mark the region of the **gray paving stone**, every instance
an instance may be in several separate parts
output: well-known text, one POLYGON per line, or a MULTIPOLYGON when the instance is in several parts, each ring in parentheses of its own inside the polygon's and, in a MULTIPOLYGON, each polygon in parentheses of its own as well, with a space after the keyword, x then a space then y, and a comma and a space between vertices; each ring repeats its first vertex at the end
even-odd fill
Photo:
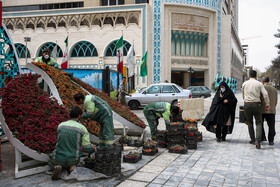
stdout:
POLYGON ((156 177, 159 179, 163 179, 167 180, 172 176, 170 175, 165 175, 162 173, 156 177))
POLYGON ((145 172, 139 172, 141 171, 137 172, 133 175, 130 177, 128 178, 131 180, 133 180, 145 182, 153 182, 151 181, 159 175, 157 174, 145 172))
POLYGON ((163 179, 157 178, 153 180, 152 183, 161 184, 161 185, 165 183, 167 180, 168 179, 163 179))
POLYGON ((130 187, 128 186, 133 187, 144 187, 148 185, 150 183, 136 181, 128 180, 127 180, 123 182, 116 187, 130 187))
POLYGON ((161 184, 151 183, 146 187, 162 187, 162 185, 161 184))

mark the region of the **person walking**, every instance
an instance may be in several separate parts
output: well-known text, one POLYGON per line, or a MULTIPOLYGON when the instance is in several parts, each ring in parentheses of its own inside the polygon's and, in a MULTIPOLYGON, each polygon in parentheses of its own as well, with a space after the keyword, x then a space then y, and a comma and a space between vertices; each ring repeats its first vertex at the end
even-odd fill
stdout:
POLYGON ((91 145, 90 141, 89 134, 85 126, 82 125, 79 121, 83 113, 82 109, 78 107, 74 107, 70 112, 70 120, 60 123, 57 129, 58 135, 56 147, 52 154, 49 155, 50 159, 48 163, 50 167, 54 170, 52 176, 52 180, 56 180, 60 179, 62 168, 64 168, 70 171, 70 174, 74 170, 79 162, 83 152, 94 153, 96 149, 91 145))
POLYGON ((202 125, 206 127, 207 130, 216 134, 217 142, 226 141, 226 136, 227 134, 231 134, 233 130, 235 117, 235 112, 237 101, 237 100, 234 94, 227 84, 226 82, 221 82, 215 95, 212 102, 209 113, 206 116, 202 124, 202 125))
POLYGON ((46 63, 46 64, 55 68, 58 68, 58 64, 57 63, 54 59, 55 58, 50 57, 50 50, 48 48, 44 48, 42 51, 42 55, 41 57, 37 57, 35 60, 35 62, 46 63))
POLYGON ((268 111, 270 106, 270 104, 268 94, 262 83, 256 80, 257 72, 254 70, 250 70, 249 73, 249 80, 245 81, 242 85, 242 94, 244 102, 244 112, 248 125, 248 129, 250 137, 250 144, 255 144, 257 149, 260 149, 261 147, 260 143, 262 138, 262 121, 261 100, 261 95, 262 93, 264 99, 265 105, 265 110, 268 111), (253 123, 253 117, 255 118, 256 124, 256 137, 255 134, 253 123))
POLYGON ((172 106, 171 108, 171 104, 167 102, 155 102, 157 103, 153 103, 146 106, 143 111, 145 118, 146 118, 150 128, 151 134, 151 138, 154 140, 156 137, 157 127, 159 123, 159 118, 163 117, 164 121, 165 119, 165 124, 167 124, 171 121, 170 120, 171 115, 178 115, 179 113, 179 107, 175 106, 172 106))
POLYGON ((126 95, 130 95, 131 94, 127 93, 126 86, 125 87, 126 77, 122 77, 122 80, 120 85, 119 86, 117 95, 118 99, 122 106, 123 105, 127 106, 127 103, 125 97, 126 95))
POLYGON ((264 99, 265 98, 261 97, 262 117, 262 134, 263 140, 266 140, 266 137, 264 129, 264 120, 268 121, 267 122, 268 128, 268 137, 269 145, 273 146, 274 144, 274 136, 276 135, 275 128, 275 121, 276 107, 278 100, 278 92, 276 88, 274 88, 270 83, 269 84, 270 80, 268 76, 262 79, 262 84, 263 82, 264 87, 268 93, 270 104, 270 109, 266 111, 265 108, 265 104, 264 99))
POLYGON ((107 103, 103 100, 97 96, 93 95, 88 95, 84 96, 82 93, 78 93, 74 95, 75 102, 80 105, 83 104, 86 112, 82 115, 82 118, 86 119, 90 118, 95 121, 96 121, 101 125, 99 135, 99 147, 102 149, 106 147, 110 147, 113 146, 114 135, 113 118, 113 114, 111 109, 107 103))

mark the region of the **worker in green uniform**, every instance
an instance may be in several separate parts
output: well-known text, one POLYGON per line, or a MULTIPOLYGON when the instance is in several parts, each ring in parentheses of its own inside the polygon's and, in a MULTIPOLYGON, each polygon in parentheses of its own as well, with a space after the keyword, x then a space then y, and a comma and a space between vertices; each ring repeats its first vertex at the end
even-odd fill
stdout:
POLYGON ((113 144, 114 137, 113 116, 112 110, 106 102, 97 96, 93 95, 88 95, 84 96, 82 93, 78 93, 74 95, 75 102, 80 105, 83 104, 85 109, 85 113, 81 117, 85 119, 90 118, 95 121, 96 121, 101 125, 99 135, 99 147, 102 148, 107 147, 111 147, 113 144))
POLYGON ((50 50, 48 48, 44 48, 42 51, 42 55, 41 57, 37 57, 35 60, 35 62, 46 63, 46 64, 55 68, 58 68, 58 64, 57 63, 54 59, 55 58, 50 57, 50 50))
POLYGON ((54 170, 52 176, 52 180, 56 180, 60 179, 61 170, 64 168, 70 171, 70 173, 74 170, 79 162, 83 152, 94 153, 96 149, 91 145, 90 141, 89 134, 85 126, 78 122, 80 120, 83 113, 82 109, 79 107, 74 107, 70 112, 70 120, 60 123, 57 129, 58 135, 56 147, 52 154, 49 155, 50 159, 48 163, 50 167, 54 170))
POLYGON ((158 123, 159 118, 163 117, 164 121, 165 119, 165 124, 167 124, 171 121, 170 120, 171 115, 178 115, 179 111, 179 107, 175 106, 171 106, 171 104, 167 102, 157 102, 148 105, 144 108, 143 112, 148 122, 150 129, 151 132, 151 136, 153 140, 156 138, 156 134, 158 123))

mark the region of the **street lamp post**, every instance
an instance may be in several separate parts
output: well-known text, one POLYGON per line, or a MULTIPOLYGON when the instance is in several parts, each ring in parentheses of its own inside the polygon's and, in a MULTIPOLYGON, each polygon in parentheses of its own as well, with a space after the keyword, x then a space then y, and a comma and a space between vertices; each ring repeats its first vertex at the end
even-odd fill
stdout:
POLYGON ((28 56, 27 49, 27 42, 31 42, 31 37, 24 37, 24 40, 26 44, 25 49, 25 53, 26 63, 27 65, 27 54, 28 56))
POLYGON ((193 70, 191 66, 190 69, 189 67, 187 71, 189 74, 189 86, 191 86, 191 74, 194 73, 194 68, 193 70))

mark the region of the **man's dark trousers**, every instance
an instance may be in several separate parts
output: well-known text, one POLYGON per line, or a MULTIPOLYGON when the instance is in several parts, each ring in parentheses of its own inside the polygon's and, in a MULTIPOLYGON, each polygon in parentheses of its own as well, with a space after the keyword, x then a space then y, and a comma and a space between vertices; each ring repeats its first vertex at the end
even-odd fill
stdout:
POLYGON ((247 120, 249 133, 251 140, 260 142, 262 138, 262 116, 261 107, 259 103, 245 103, 244 106, 244 111, 246 119, 247 120), (255 138, 255 133, 253 123, 253 117, 255 118, 256 122, 256 136, 255 138))
MULTIPOLYGON (((268 129, 268 141, 270 142, 274 142, 274 136, 276 135, 275 128, 275 114, 262 114, 262 123, 264 123, 264 119, 265 120, 267 121, 268 129)), ((263 125, 262 126, 262 134, 263 132, 262 137, 266 138, 265 137, 265 134, 263 125)))

